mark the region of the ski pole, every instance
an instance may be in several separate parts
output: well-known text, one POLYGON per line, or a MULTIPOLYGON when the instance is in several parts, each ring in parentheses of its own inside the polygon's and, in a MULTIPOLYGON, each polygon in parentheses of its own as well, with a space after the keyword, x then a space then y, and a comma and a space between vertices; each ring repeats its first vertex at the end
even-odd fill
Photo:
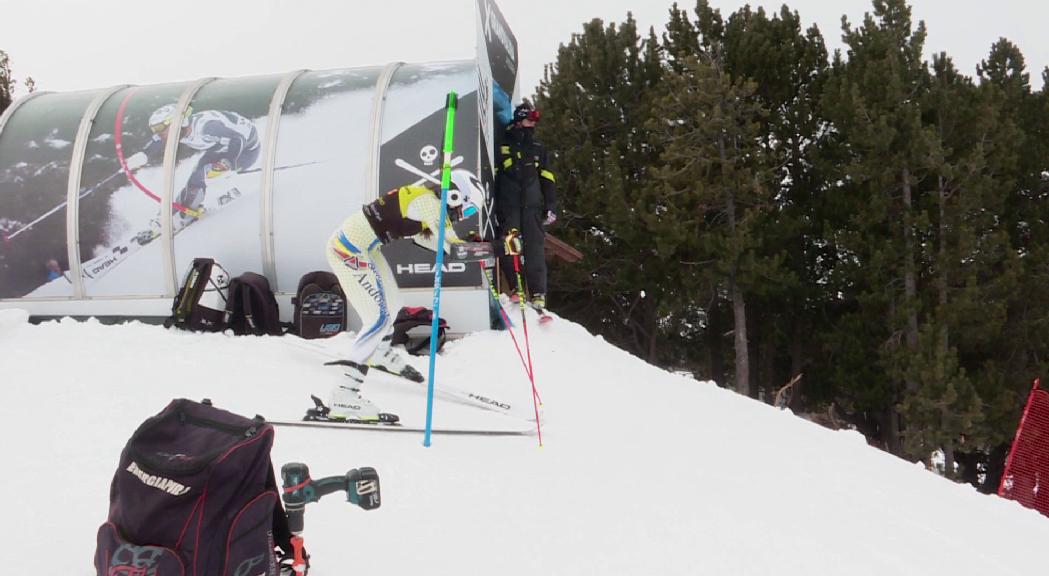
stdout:
MULTIPOLYGON (((530 349, 530 345, 528 341, 527 323, 524 318, 525 292, 519 265, 519 254, 513 254, 516 278, 518 299, 521 305, 522 311, 522 320, 525 325, 526 347, 528 351, 528 362, 527 371, 531 377, 533 376, 530 349)), ((542 400, 534 383, 534 377, 532 380, 533 394, 539 405, 543 405, 542 400)), ((510 233, 516 236, 518 233, 514 228, 510 233)))
MULTIPOLYGON (((512 328, 512 324, 506 312, 502 307, 499 301, 498 294, 496 291, 492 274, 483 261, 480 263, 489 285, 489 293, 494 302, 499 310, 501 321, 511 337, 514 345, 526 374, 531 378, 530 371, 522 351, 512 328)), ((538 403, 542 404, 541 398, 538 403)), ((533 385, 533 392, 535 391, 533 385)))
POLYGON ((448 193, 451 183, 450 179, 454 137, 454 125, 457 106, 457 94, 453 91, 448 93, 446 100, 446 117, 443 152, 441 187, 440 213, 436 246, 435 273, 430 345, 424 446, 429 447, 431 442, 435 368, 440 317, 440 302, 443 260, 445 245, 448 193))
POLYGON ((539 414, 538 411, 538 400, 539 396, 534 379, 534 373, 530 348, 529 336, 525 308, 525 304, 522 280, 520 272, 520 255, 515 253, 513 257, 514 268, 516 276, 517 286, 523 326, 525 337, 525 347, 527 351, 528 361, 528 371, 533 393, 533 401, 535 412, 539 445, 541 448, 543 444, 542 440, 539 414))
MULTIPOLYGON (((10 234, 4 236, 4 241, 10 241, 23 232, 31 228, 35 225, 68 205, 68 200, 56 206, 52 209, 10 234)), ((95 191, 121 174, 119 170, 112 175, 104 179, 79 195, 77 199, 82 199, 95 191)))

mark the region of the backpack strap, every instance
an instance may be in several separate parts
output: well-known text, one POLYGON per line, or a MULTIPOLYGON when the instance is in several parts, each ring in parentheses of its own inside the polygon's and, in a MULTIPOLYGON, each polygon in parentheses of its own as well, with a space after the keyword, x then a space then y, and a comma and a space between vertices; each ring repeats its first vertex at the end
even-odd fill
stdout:
POLYGON ((244 319, 251 332, 257 332, 257 327, 253 316, 252 307, 252 290, 250 286, 243 283, 241 291, 241 302, 244 319))
POLYGON ((212 258, 195 258, 191 265, 190 270, 186 276, 178 294, 173 301, 171 316, 164 321, 164 327, 178 326, 182 327, 190 318, 193 308, 198 302, 208 283, 212 283, 211 278, 212 267, 217 265, 212 258), (206 274, 206 279, 200 278, 206 274))

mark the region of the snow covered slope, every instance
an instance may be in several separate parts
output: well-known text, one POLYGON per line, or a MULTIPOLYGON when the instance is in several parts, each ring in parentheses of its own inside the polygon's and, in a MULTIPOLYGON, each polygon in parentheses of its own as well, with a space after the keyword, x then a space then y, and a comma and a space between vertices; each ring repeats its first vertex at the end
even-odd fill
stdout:
MULTIPOLYGON (((545 403, 544 448, 538 448, 536 436, 487 437, 435 436, 431 448, 423 448, 421 435, 278 428, 273 456, 276 464, 304 461, 316 477, 340 474, 355 466, 377 467, 385 498, 381 508, 367 513, 333 497, 307 508, 305 536, 316 576, 355 574, 662 574, 759 575, 1028 575, 1044 569, 1042 546, 1049 538, 1049 520, 1014 503, 983 495, 869 447, 858 433, 831 431, 706 383, 671 375, 613 347, 569 321, 557 320, 543 328, 530 324, 537 385, 545 403)), ((67 321, 29 325, 18 311, 0 310, 0 457, 7 516, 0 533, 10 552, 4 569, 13 574, 91 575, 95 530, 106 516, 109 484, 121 449, 135 427, 175 397, 212 398, 217 405, 243 414, 283 418, 298 416, 312 393, 324 394, 341 375, 314 355, 279 338, 189 334, 141 324, 115 326, 67 321)), ((507 333, 484 331, 448 345, 438 362, 438 378, 530 403, 530 389, 507 333)), ((421 410, 426 398, 413 388, 377 378, 364 392, 385 408, 421 410)), ((492 414, 438 401, 434 425, 469 424, 492 414)), ((425 373, 425 360, 411 359, 425 373)))

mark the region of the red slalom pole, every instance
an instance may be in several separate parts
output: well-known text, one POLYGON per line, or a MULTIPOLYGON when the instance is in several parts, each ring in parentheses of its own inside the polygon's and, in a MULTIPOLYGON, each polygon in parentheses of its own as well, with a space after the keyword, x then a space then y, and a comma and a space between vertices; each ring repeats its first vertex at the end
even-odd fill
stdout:
POLYGON ((530 347, 528 328, 525 310, 525 305, 523 288, 520 270, 520 258, 519 254, 513 254, 513 260, 517 283, 517 289, 522 316, 522 320, 525 338, 525 347, 527 352, 528 362, 528 371, 533 393, 533 403, 535 410, 539 446, 543 447, 537 401, 539 397, 534 380, 534 372, 530 347))
MULTIPOLYGON (((122 138, 122 128, 123 118, 129 101, 134 94, 137 88, 131 88, 128 93, 119 106, 114 127, 114 141, 117 158, 120 165, 128 180, 149 197, 159 202, 162 201, 161 197, 150 190, 141 183, 127 165, 123 149, 122 138)), ((200 217, 202 213, 198 210, 194 210, 179 203, 172 200, 172 206, 176 209, 183 213, 196 217, 200 217)))
MULTIPOLYGON (((528 376, 531 377, 529 368, 512 328, 510 320, 506 312, 499 301, 492 274, 483 261, 481 261, 480 265, 488 281, 491 295, 496 306, 498 307, 501 320, 511 337, 523 368, 528 376)), ((538 403, 542 404, 541 398, 538 403)))

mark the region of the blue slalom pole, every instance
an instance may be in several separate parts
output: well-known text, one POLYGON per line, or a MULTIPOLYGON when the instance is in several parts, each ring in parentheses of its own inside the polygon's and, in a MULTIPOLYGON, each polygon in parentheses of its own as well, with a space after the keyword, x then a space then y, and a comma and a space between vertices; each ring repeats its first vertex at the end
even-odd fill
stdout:
POLYGON ((436 246, 434 292, 433 300, 427 394, 427 404, 424 443, 424 447, 429 447, 431 442, 435 370, 440 314, 440 300, 443 271, 443 264, 447 214, 447 198, 450 185, 451 162, 455 116, 457 107, 457 95, 454 91, 448 93, 446 101, 446 122, 444 138, 441 190, 440 214, 436 246))

